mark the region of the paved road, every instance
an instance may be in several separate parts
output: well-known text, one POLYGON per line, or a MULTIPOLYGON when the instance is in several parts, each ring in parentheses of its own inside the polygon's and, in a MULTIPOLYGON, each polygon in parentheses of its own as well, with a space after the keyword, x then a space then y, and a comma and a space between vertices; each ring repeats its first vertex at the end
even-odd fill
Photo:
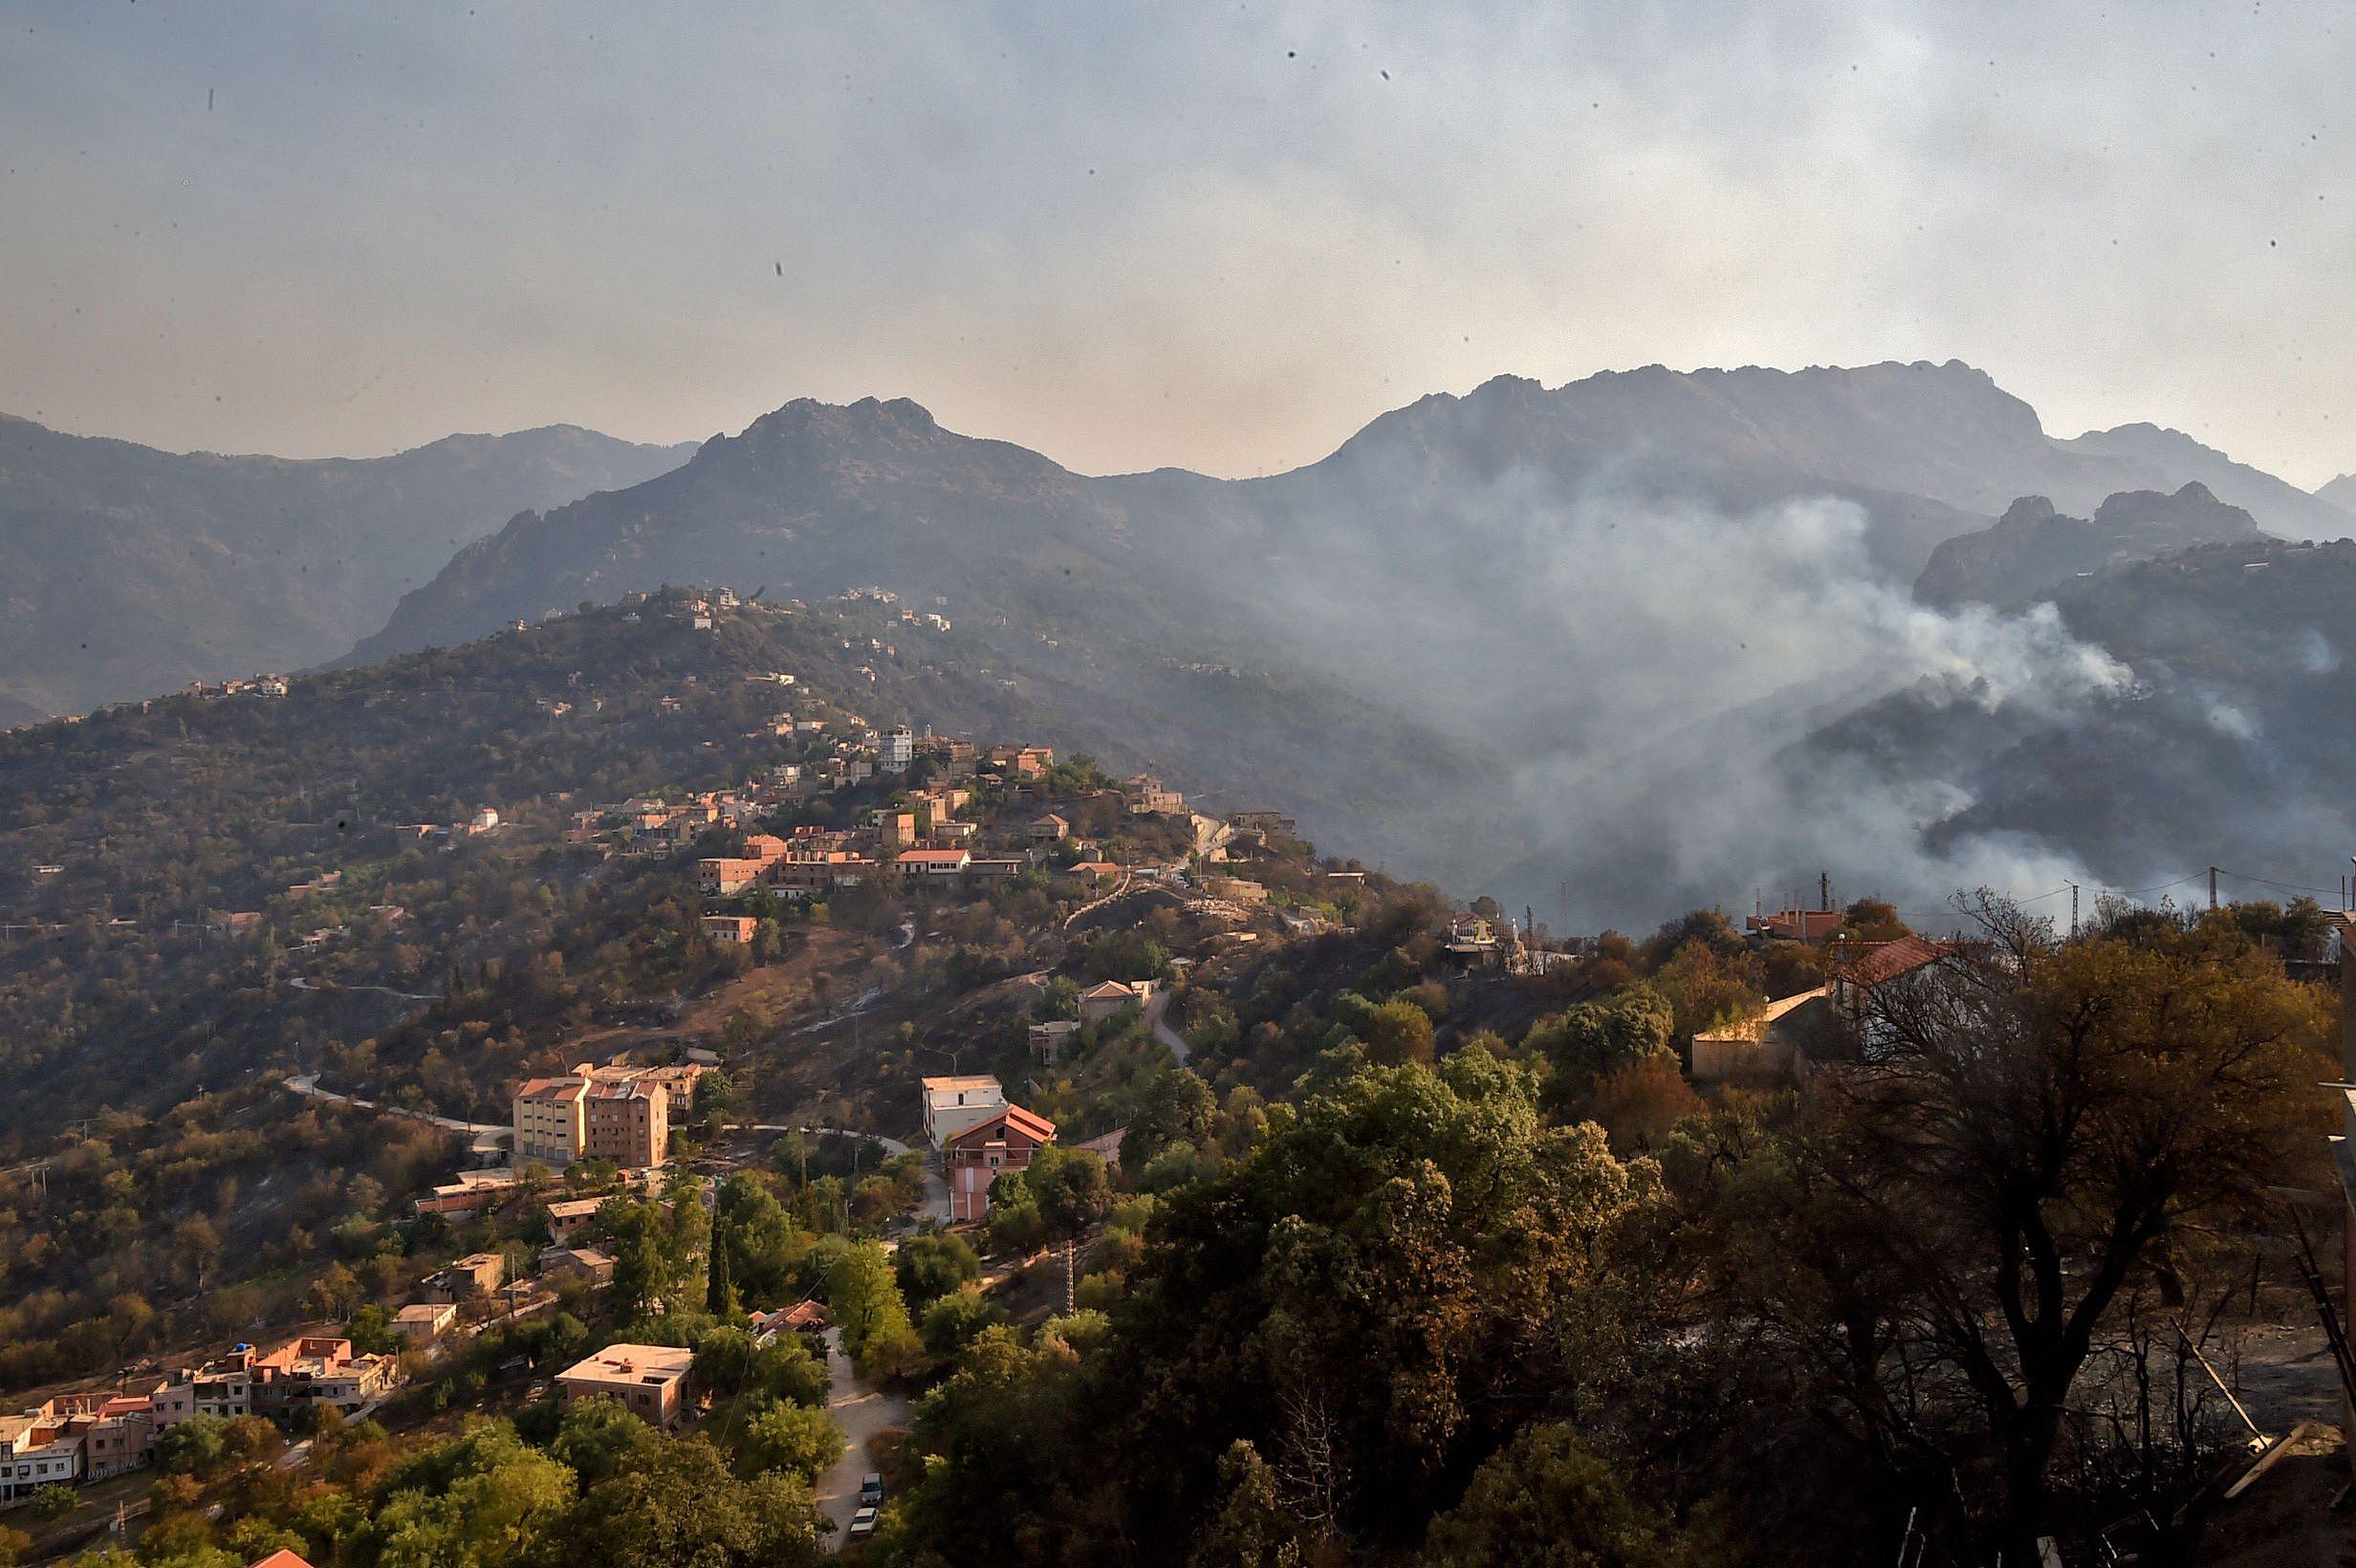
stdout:
POLYGON ((347 1104, 353 1107, 426 1122, 444 1129, 469 1135, 480 1147, 495 1136, 508 1134, 512 1130, 504 1125, 475 1123, 443 1117, 404 1107, 382 1105, 375 1101, 327 1091, 317 1087, 315 1073, 291 1076, 282 1080, 283 1086, 301 1096, 347 1104))
POLYGON ((1178 1064, 1186 1067, 1189 1061, 1191 1048, 1181 1034, 1167 1024, 1165 1015, 1171 994, 1167 990, 1158 990, 1146 1004, 1145 1017, 1156 1039, 1170 1050, 1178 1064))
POLYGON ((818 1478, 816 1491, 820 1512, 837 1526, 824 1544, 827 1552, 840 1551, 851 1516, 857 1510, 857 1496, 862 1476, 880 1468, 870 1459, 867 1445, 875 1433, 888 1426, 907 1427, 913 1412, 906 1399, 886 1390, 862 1388, 850 1361, 842 1352, 839 1330, 830 1328, 825 1334, 830 1383, 827 1411, 845 1436, 844 1457, 818 1478))

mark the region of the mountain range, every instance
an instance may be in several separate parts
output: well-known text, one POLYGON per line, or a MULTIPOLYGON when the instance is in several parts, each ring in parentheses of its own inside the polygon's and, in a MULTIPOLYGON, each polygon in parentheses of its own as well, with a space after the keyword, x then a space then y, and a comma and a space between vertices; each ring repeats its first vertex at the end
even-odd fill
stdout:
MULTIPOLYGON (((1006 678, 1058 693, 1073 735, 1200 792, 1282 778, 1307 827, 1349 853, 1544 906, 1570 925, 1781 889, 1828 867, 1850 887, 1921 900, 1977 880, 2008 886, 2048 876, 2122 884, 2181 856, 2197 812, 2121 828, 2091 799, 2072 815, 2070 773, 2038 795, 2006 772, 2062 743, 2144 748, 2112 772, 2151 765, 2152 723, 2197 723, 2200 743, 2253 744, 2208 715, 2276 713, 2287 672, 2261 666, 2205 676, 2214 649, 2339 557, 2284 544, 2356 533, 2339 507, 2174 432, 2141 424, 2062 440, 1980 370, 1952 363, 1600 374, 1555 389, 1511 376, 1383 414, 1322 461, 1267 479, 1221 480, 1179 469, 1089 477, 1017 446, 950 432, 911 401, 793 402, 643 481, 518 512, 405 594, 344 664, 466 642, 509 621, 668 583, 728 584, 778 600, 875 583, 956 620, 1006 678), (2225 566, 2248 573, 2251 600, 2202 608, 2182 601, 2225 566), (2145 569, 2192 552, 2200 574, 2145 569)), ((2256 829, 2235 853, 2271 864, 2315 852, 2304 837, 2256 829)), ((2334 662, 2327 623, 2296 640, 2308 666, 2334 662)))
POLYGON ((381 623, 402 592, 429 578, 458 549, 518 512, 644 480, 684 460, 687 449, 636 445, 568 425, 498 436, 457 435, 384 458, 315 460, 169 453, 125 442, 66 434, 0 415, 0 723, 154 694, 188 682, 303 666, 336 656, 381 623))

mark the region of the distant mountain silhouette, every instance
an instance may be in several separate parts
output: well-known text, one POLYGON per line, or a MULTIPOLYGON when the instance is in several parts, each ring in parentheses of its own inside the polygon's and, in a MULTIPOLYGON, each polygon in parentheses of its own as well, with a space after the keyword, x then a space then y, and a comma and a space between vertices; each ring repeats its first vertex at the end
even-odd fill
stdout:
POLYGON ((2314 491, 2315 498, 2351 515, 2350 530, 2356 530, 2356 473, 2347 473, 2339 476, 2314 491))
POLYGON ((1974 368, 1951 361, 1837 369, 1604 373, 1558 388, 1502 376, 1463 396, 1434 395, 1378 418, 1320 463, 1268 479, 1222 482, 1179 470, 1091 479, 1010 444, 956 436, 909 401, 787 404, 649 485, 516 518, 408 597, 363 655, 462 640, 510 618, 672 579, 770 581, 786 593, 828 592, 869 579, 994 601, 1008 570, 1046 587, 1149 565, 1193 591, 1206 550, 1403 549, 1409 559, 1480 546, 1483 513, 1504 498, 1520 507, 1566 504, 1584 493, 1682 498, 1744 512, 1800 495, 1847 499, 1867 513, 1870 562, 1897 581, 1912 580, 1942 540, 1978 529, 2024 493, 2084 512, 2121 490, 2173 490, 2195 479, 2278 534, 2310 536, 2340 515, 2325 503, 2177 435, 2145 425, 2062 442, 2045 434, 2033 409, 1974 368))
POLYGON ((100 702, 156 694, 196 679, 295 667, 336 655, 387 615, 402 592, 428 578, 454 552, 517 511, 645 479, 684 459, 685 449, 636 446, 576 427, 556 426, 501 436, 457 435, 384 459, 299 461, 262 456, 168 453, 125 442, 68 435, 18 418, 0 419, 0 717, 81 710, 100 702))
MULTIPOLYGON (((2356 533, 2356 520, 2329 496, 2308 493, 2276 476, 2244 465, 2179 431, 2139 422, 2087 434, 2059 444, 2070 450, 2113 460, 2147 475, 2130 488, 2172 490, 2187 482, 2197 482, 2222 502, 2250 512, 2260 528, 2279 536, 2296 539, 2331 539, 2356 533), (2169 476, 2157 484, 2149 476, 2169 476)), ((2087 497, 2054 495, 2064 508, 2088 505, 2087 497)))

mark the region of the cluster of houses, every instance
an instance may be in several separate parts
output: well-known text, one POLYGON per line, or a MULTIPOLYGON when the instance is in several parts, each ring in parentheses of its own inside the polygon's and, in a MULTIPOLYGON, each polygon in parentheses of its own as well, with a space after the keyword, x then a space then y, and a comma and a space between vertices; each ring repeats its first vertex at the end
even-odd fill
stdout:
POLYGON ((245 678, 232 678, 209 684, 201 680, 188 683, 183 689, 185 695, 202 699, 214 699, 249 695, 272 699, 284 699, 289 695, 290 684, 286 675, 273 673, 245 678))
MULTIPOLYGON (((986 833, 982 825, 961 815, 972 799, 971 780, 977 773, 993 773, 1015 800, 1034 794, 1055 757, 1050 748, 1022 744, 977 748, 971 743, 915 733, 903 727, 884 735, 881 765, 886 773, 904 773, 917 755, 935 755, 945 764, 934 780, 869 812, 863 823, 849 829, 796 828, 787 837, 750 832, 738 855, 704 858, 697 864, 699 889, 709 898, 725 899, 760 887, 790 896, 811 897, 884 879, 965 881, 1012 878, 1036 865, 1047 864, 1086 883, 1116 880, 1131 869, 1105 859, 1093 846, 1073 841, 1071 821, 1051 810, 1024 822, 1018 832, 986 833)), ((1129 782, 1128 811, 1185 811, 1184 798, 1146 774, 1129 782)), ((757 924, 744 914, 718 911, 705 917, 705 930, 718 943, 750 942, 757 924)), ((688 838, 719 820, 717 802, 699 811, 688 838)))
POLYGON ((305 1335, 264 1354, 246 1343, 198 1366, 170 1371, 142 1390, 58 1395, 16 1415, 0 1418, 0 1506, 21 1502, 44 1487, 104 1479, 147 1465, 155 1440, 162 1432, 199 1414, 229 1419, 254 1414, 296 1420, 325 1406, 349 1416, 388 1392, 399 1380, 398 1363, 390 1357, 355 1353, 349 1339, 305 1335))

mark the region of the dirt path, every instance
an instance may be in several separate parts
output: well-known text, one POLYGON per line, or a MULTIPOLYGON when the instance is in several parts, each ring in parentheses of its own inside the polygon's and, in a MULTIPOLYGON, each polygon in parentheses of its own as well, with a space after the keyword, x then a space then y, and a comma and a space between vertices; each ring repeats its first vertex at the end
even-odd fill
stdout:
POLYGON ((837 1526, 824 1541, 827 1552, 840 1551, 845 1539, 844 1534, 858 1507, 857 1499, 862 1476, 879 1469, 869 1455, 868 1443, 877 1432, 891 1426, 905 1428, 913 1412, 907 1401, 894 1392, 862 1387, 851 1361, 842 1352, 838 1328, 826 1332, 827 1356, 830 1383, 827 1411, 846 1439, 843 1458, 818 1479, 816 1493, 820 1512, 837 1526))

